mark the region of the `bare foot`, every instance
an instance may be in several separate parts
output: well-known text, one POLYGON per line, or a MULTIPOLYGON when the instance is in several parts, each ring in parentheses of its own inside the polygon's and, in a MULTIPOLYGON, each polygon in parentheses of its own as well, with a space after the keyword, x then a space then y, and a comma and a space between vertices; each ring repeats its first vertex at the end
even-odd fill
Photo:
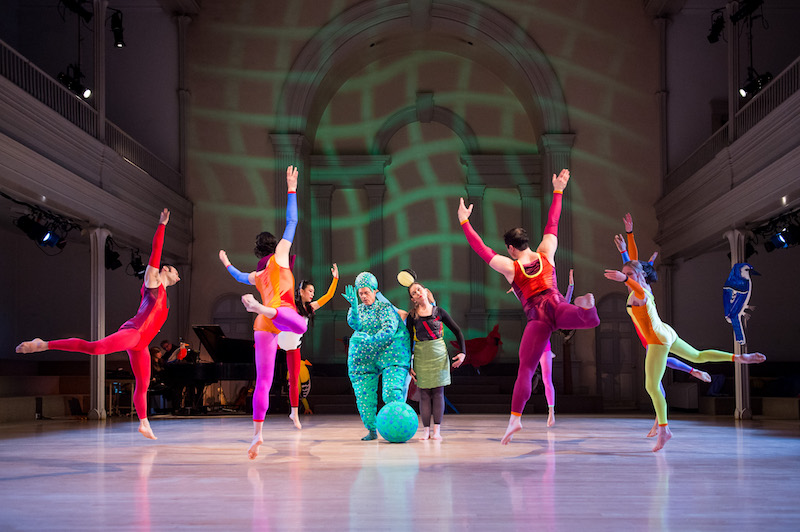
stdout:
POLYGON ((138 430, 143 436, 149 439, 155 440, 158 438, 154 434, 149 424, 149 420, 146 418, 140 420, 140 424, 138 430))
POLYGON ((711 382, 711 378, 709 374, 706 372, 696 369, 692 369, 690 373, 692 376, 704 382, 711 382))
POLYGON ((241 299, 243 305, 248 312, 261 314, 271 319, 277 315, 277 310, 271 307, 267 307, 257 301, 252 294, 244 294, 241 299))
POLYGON ((555 423, 554 408, 549 408, 547 423, 547 427, 553 427, 555 423))
POLYGON ((664 425, 665 426, 658 426, 657 430, 656 443, 652 450, 656 452, 664 447, 668 440, 672 438, 672 434, 668 426, 664 425))
POLYGON ((48 342, 43 341, 41 338, 36 338, 32 340, 20 343, 16 348, 16 353, 22 353, 26 354, 40 352, 48 350, 48 342))
POLYGON ((653 426, 647 434, 646 437, 649 438, 656 436, 658 428, 658 423, 657 419, 656 419, 653 426))
POLYGON ((744 364, 753 364, 765 362, 766 358, 763 354, 757 352, 755 353, 749 353, 735 356, 735 361, 744 364))
POLYGON ((522 429, 521 420, 521 416, 514 415, 512 414, 509 421, 506 432, 501 440, 501 445, 507 445, 512 439, 514 434, 522 429))
POLYGON ((260 433, 255 435, 248 450, 248 455, 251 460, 255 459, 258 456, 259 448, 263 443, 263 438, 260 433))
POLYGON ((588 293, 584 295, 575 298, 574 303, 577 306, 586 309, 593 308, 595 305, 595 299, 592 293, 588 293))
POLYGON ((299 415, 293 407, 293 412, 288 416, 293 422, 296 428, 298 429, 302 429, 302 427, 301 423, 299 419, 299 415))
POLYGON ((418 440, 422 441, 430 439, 430 428, 428 427, 424 427, 423 430, 422 434, 418 439, 418 440))

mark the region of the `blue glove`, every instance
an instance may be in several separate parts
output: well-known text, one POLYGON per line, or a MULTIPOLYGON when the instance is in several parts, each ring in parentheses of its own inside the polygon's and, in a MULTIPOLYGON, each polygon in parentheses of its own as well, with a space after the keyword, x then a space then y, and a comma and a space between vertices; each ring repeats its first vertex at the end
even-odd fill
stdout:
POLYGON ((357 308, 359 301, 355 287, 352 285, 348 285, 345 287, 345 291, 342 295, 350 304, 353 309, 357 308))

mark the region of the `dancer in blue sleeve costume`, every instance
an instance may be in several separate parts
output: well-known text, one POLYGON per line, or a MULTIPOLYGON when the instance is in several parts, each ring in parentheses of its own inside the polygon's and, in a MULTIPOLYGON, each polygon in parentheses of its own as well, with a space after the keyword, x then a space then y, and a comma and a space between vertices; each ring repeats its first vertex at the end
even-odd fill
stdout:
POLYGON ((384 403, 396 401, 405 401, 405 386, 410 364, 409 335, 393 305, 377 292, 378 284, 374 274, 363 272, 356 277, 355 286, 347 286, 343 295, 351 305, 347 317, 348 324, 355 332, 350 338, 348 354, 348 372, 356 397, 356 402, 362 421, 369 432, 362 440, 373 440, 377 438, 376 426, 378 379, 382 376, 382 395, 384 403))

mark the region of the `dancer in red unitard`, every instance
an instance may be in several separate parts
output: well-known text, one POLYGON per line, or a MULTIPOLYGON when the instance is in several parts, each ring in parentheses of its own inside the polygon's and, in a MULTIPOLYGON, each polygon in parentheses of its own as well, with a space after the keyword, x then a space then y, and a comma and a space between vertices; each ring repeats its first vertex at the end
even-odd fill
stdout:
POLYGON ((462 197, 458 211, 458 218, 470 247, 493 269, 505 277, 512 287, 524 310, 528 320, 520 343, 519 356, 520 363, 512 397, 511 414, 506 431, 501 441, 503 445, 508 444, 515 433, 522 429, 521 418, 522 412, 531 394, 533 375, 552 333, 558 329, 586 329, 596 327, 599 323, 594 297, 591 293, 576 298, 574 305, 566 302, 564 297, 557 289, 554 258, 558 243, 557 233, 562 201, 562 195, 570 176, 568 169, 563 169, 558 176, 552 176, 553 196, 543 237, 535 252, 530 249, 527 232, 521 226, 505 232, 504 239, 509 256, 502 256, 487 247, 468 221, 473 206, 466 207, 462 197))
POLYGON ((171 213, 165 208, 161 213, 158 227, 153 239, 152 248, 141 290, 141 302, 137 314, 123 324, 117 332, 97 341, 88 341, 76 338, 46 341, 39 338, 19 344, 15 351, 19 353, 32 353, 50 350, 57 350, 86 353, 92 355, 102 355, 125 350, 128 354, 135 379, 133 402, 140 421, 139 432, 149 439, 157 439, 150 426, 147 416, 147 393, 151 376, 151 363, 149 344, 159 332, 167 317, 169 308, 166 292, 166 288, 175 284, 181 279, 174 265, 160 265, 165 229, 171 213))

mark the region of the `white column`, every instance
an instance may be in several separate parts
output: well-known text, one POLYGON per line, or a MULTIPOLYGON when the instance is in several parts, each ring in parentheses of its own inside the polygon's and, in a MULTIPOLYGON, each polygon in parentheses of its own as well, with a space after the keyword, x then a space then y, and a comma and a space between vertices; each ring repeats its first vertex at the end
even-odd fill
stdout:
MULTIPOLYGON (((734 383, 735 391, 736 407, 734 415, 736 419, 744 420, 753 418, 750 404, 749 367, 745 364, 741 364, 735 363, 735 368, 734 383)), ((731 268, 735 264, 741 262, 745 262, 745 255, 746 237, 740 230, 730 230, 723 235, 729 242, 731 257, 731 268)), ((746 344, 740 344, 734 341, 734 355, 740 355, 747 350, 746 344)), ((742 327, 746 327, 745 322, 742 327)))
MULTIPOLYGON (((95 341, 105 337, 105 244, 110 232, 104 228, 93 228, 90 232, 91 258, 91 311, 90 340, 95 341)), ((107 417, 105 402, 105 356, 90 356, 90 402, 88 415, 89 419, 101 420, 107 417)))

